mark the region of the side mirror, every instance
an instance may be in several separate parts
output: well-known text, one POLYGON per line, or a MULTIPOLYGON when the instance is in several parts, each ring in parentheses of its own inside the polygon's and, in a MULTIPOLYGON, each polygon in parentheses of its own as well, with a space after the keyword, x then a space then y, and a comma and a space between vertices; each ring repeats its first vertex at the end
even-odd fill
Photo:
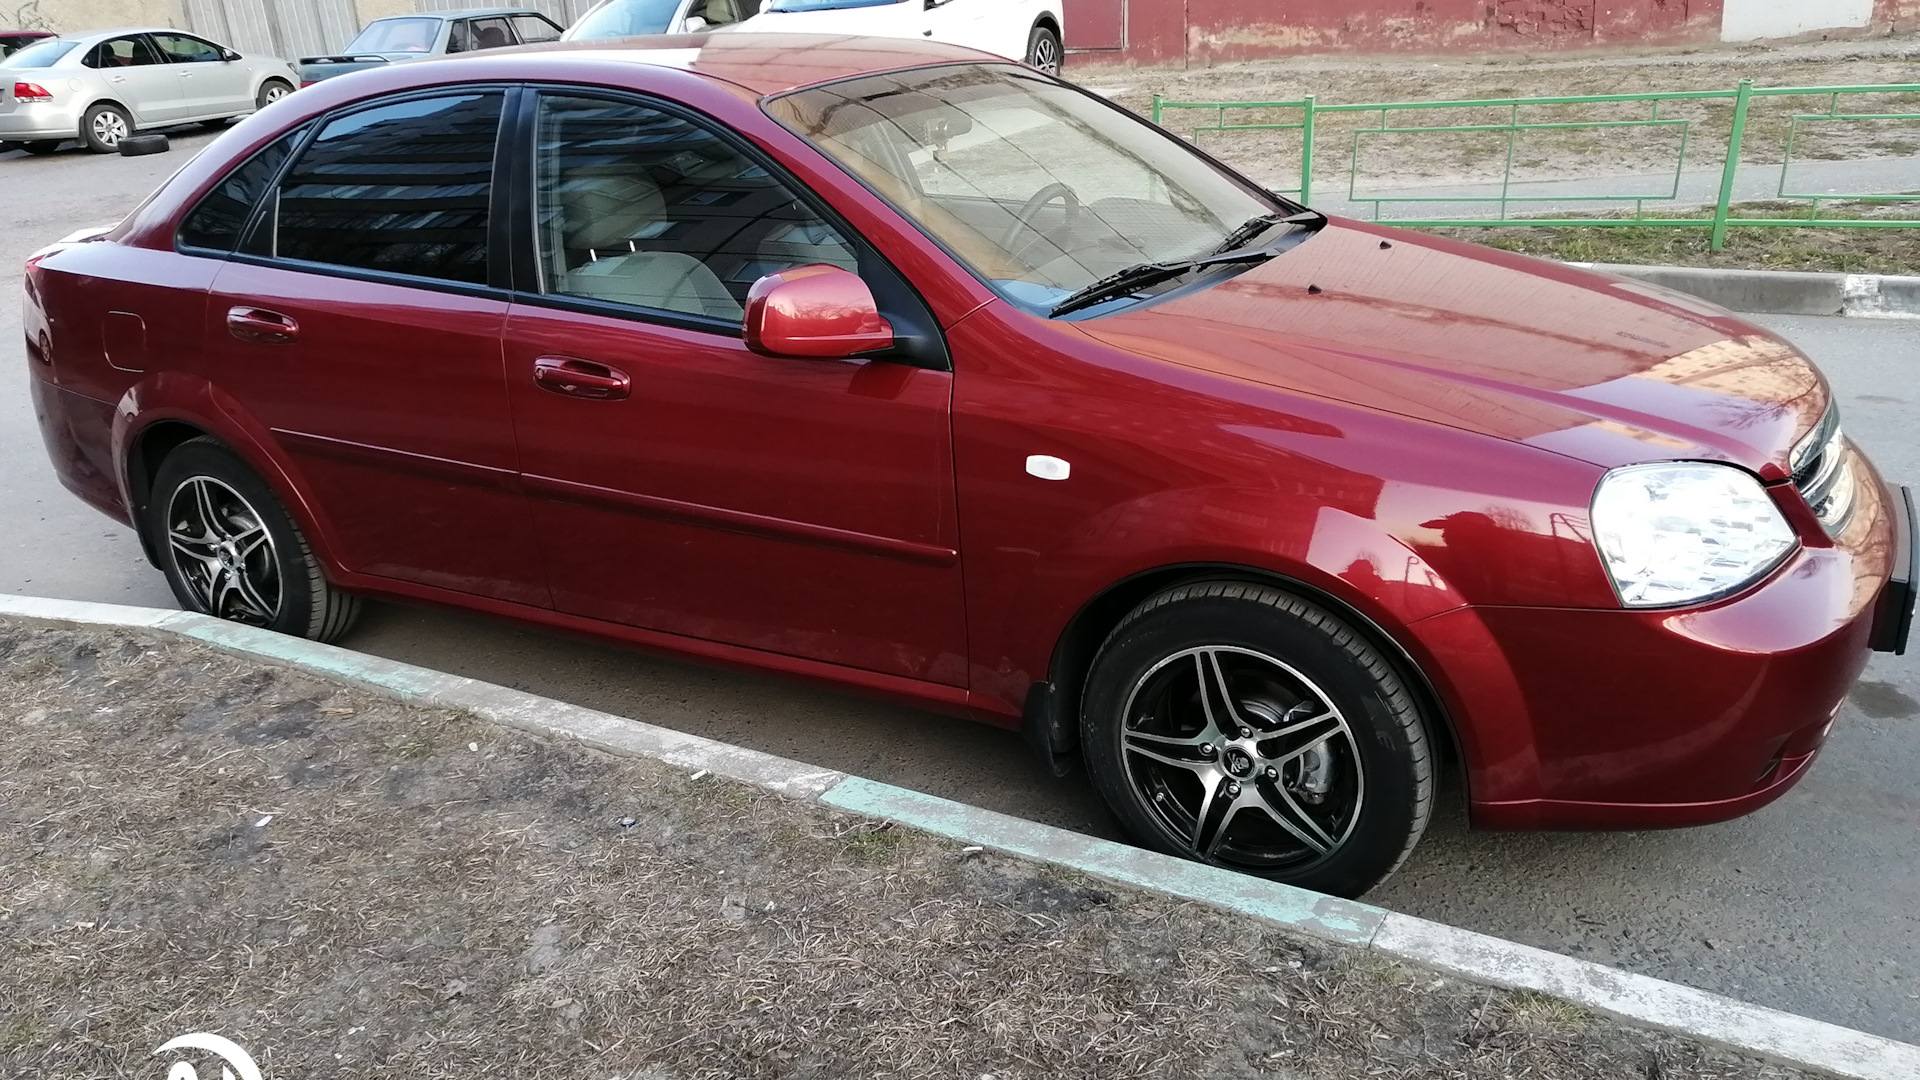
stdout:
POLYGON ((766 355, 817 358, 844 358, 894 346, 894 329, 879 313, 870 289, 859 276, 835 266, 815 263, 764 276, 750 288, 745 309, 745 342, 749 349, 766 355))
POLYGON ((223 52, 223 60, 226 62, 233 62, 243 59, 242 54, 232 49, 225 49, 223 52))

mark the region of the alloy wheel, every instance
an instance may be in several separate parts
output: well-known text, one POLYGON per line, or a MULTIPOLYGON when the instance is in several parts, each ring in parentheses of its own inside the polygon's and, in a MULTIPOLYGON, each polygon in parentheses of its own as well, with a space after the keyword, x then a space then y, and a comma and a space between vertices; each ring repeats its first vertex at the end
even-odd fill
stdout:
POLYGON ((176 567, 201 611, 217 617, 263 627, 271 624, 278 615, 282 599, 279 562, 273 540, 259 513, 234 489, 216 478, 193 475, 174 489, 168 507, 167 538, 176 567))
POLYGON ((270 104, 282 99, 290 94, 291 90, 283 84, 273 83, 268 86, 264 95, 266 103, 270 104))
POLYGON ((1136 681, 1127 698, 1120 741, 1129 782, 1154 818, 1197 859, 1264 873, 1304 871, 1327 858, 1352 834, 1365 798, 1365 782, 1353 729, 1325 691, 1293 667, 1267 654, 1235 646, 1217 645, 1187 649, 1160 660, 1136 681))
POLYGON ((1060 70, 1060 49, 1053 37, 1048 34, 1041 34, 1034 44, 1032 66, 1041 71, 1051 75, 1057 75, 1060 70))
POLYGON ((91 128, 96 141, 104 146, 114 147, 129 133, 125 119, 117 112, 110 110, 103 110, 93 118, 91 128))

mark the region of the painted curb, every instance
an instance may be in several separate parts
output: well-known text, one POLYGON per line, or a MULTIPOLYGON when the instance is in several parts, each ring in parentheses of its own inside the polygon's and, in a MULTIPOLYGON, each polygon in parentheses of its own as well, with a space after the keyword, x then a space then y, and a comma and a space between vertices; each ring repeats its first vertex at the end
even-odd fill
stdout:
POLYGON ((840 810, 892 821, 937 835, 1272 922, 1313 937, 1373 950, 1394 959, 1498 988, 1545 993, 1601 1013, 1847 1080, 1913 1080, 1920 1075, 1920 1047, 1445 925, 1182 860, 920 793, 446 673, 184 612, 0 594, 0 616, 31 625, 132 630, 187 638, 235 655, 279 664, 388 694, 405 701, 468 710, 484 719, 581 742, 613 753, 651 758, 693 771, 702 769, 840 810))
POLYGON ((1733 311, 1756 314, 1789 314, 1891 319, 1920 319, 1920 277, 1908 276, 1746 270, 1614 264, 1569 263, 1573 266, 1655 284, 1688 294, 1733 311))

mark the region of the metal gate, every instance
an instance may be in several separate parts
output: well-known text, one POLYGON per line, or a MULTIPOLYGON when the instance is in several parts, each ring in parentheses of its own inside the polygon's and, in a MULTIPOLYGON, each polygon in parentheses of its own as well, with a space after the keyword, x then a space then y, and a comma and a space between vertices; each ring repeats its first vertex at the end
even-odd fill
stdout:
POLYGON ((190 29, 243 52, 273 55, 295 62, 301 57, 331 54, 346 46, 360 30, 352 0, 184 0, 190 29))

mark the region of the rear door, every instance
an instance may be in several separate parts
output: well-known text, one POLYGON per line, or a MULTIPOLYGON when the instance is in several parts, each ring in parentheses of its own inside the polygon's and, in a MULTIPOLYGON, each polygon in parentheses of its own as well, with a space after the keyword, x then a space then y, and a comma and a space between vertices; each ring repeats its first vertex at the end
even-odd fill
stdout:
POLYGON ((508 319, 504 350, 524 475, 557 607, 579 615, 898 676, 964 686, 964 629, 950 431, 951 372, 890 362, 776 358, 749 352, 742 339, 742 303, 753 281, 778 269, 823 262, 867 274, 891 273, 821 215, 771 165, 697 118, 657 102, 558 91, 541 95, 535 121, 534 194, 523 229, 538 260, 508 319))
POLYGON ((244 65, 227 61, 223 50, 211 42, 183 33, 154 33, 150 39, 175 72, 182 95, 182 116, 188 119, 227 116, 251 110, 254 106, 250 70, 244 65))
POLYGON ((292 462, 306 494, 330 527, 336 554, 353 571, 523 604, 547 604, 544 579, 534 562, 516 478, 517 468, 499 341, 509 301, 491 242, 496 143, 505 92, 462 89, 381 102, 329 120, 297 155, 265 200, 241 248, 213 281, 206 336, 210 380, 239 400, 292 462))
POLYGON ((146 35, 136 34, 111 39, 94 46, 83 60, 83 65, 96 70, 105 82, 108 96, 130 109, 137 126, 146 127, 177 121, 188 113, 177 72, 163 60, 146 35))

